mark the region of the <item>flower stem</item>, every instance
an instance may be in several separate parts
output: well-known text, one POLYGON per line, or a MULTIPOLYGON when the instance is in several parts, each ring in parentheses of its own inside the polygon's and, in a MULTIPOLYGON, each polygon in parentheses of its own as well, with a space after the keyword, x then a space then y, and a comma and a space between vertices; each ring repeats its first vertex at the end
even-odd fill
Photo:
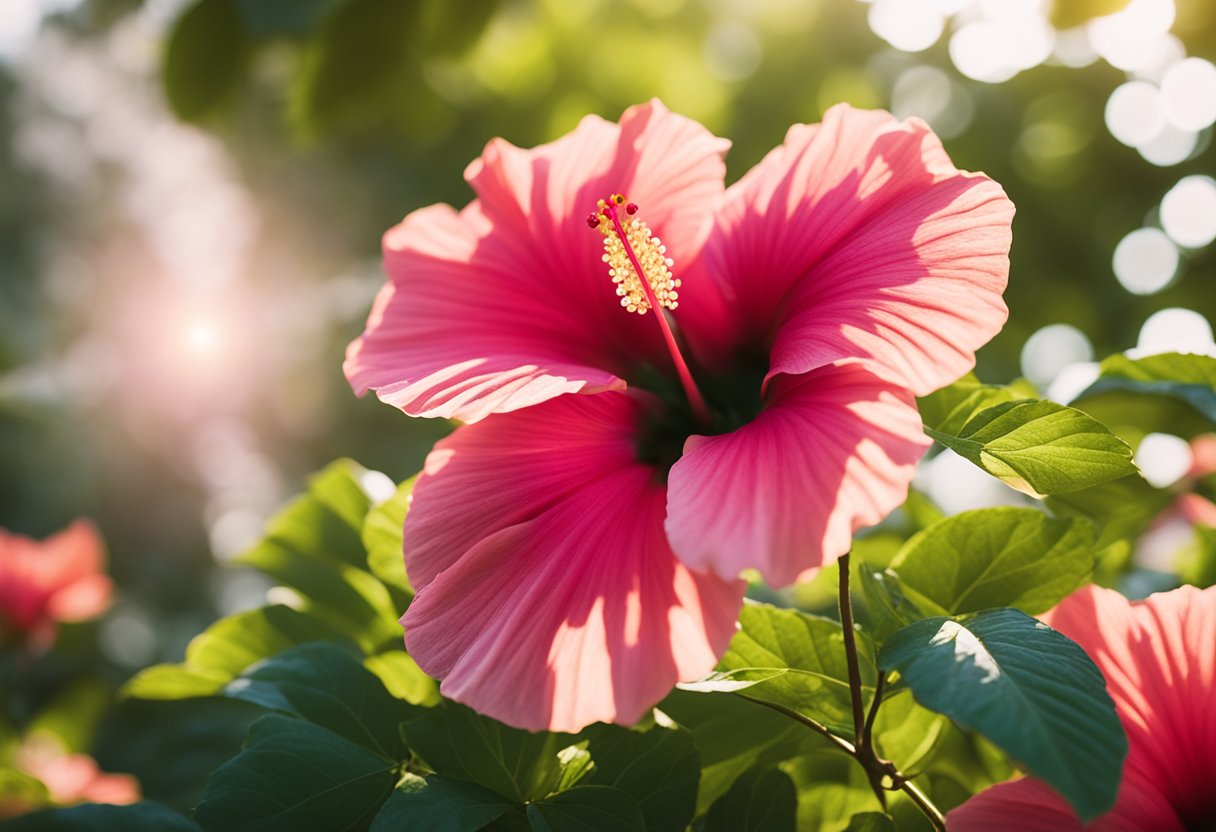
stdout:
POLYGON ((850 588, 850 557, 848 552, 839 559, 839 606, 847 664, 854 728, 853 756, 865 770, 873 790, 881 805, 886 808, 886 790, 902 790, 925 815, 936 831, 945 832, 944 816, 925 794, 891 762, 880 758, 876 753, 873 742, 873 729, 885 685, 885 674, 880 673, 875 686, 874 698, 867 714, 864 707, 859 658, 853 621, 850 588))

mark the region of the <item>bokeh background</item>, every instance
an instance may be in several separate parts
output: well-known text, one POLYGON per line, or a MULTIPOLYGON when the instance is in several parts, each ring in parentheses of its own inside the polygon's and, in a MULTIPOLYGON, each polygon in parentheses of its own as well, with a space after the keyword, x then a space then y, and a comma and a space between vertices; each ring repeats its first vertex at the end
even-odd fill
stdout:
MULTIPOLYGON (((561 135, 589 111, 614 119, 628 105, 655 96, 735 142, 727 163, 733 180, 780 140, 791 122, 813 122, 837 100, 924 118, 939 132, 959 167, 985 171, 1003 184, 1017 206, 1007 329, 980 353, 979 376, 996 383, 1023 376, 1045 395, 1066 402, 1095 376, 1095 359, 1124 350, 1216 352, 1210 324, 1216 317, 1216 149, 1216 3, 1206 0, 582 0, 0 0, 0 526, 40 538, 85 514, 103 531, 119 593, 113 609, 94 627, 67 630, 59 675, 98 667, 116 683, 149 662, 179 659, 186 642, 215 618, 263 603, 270 586, 260 574, 221 566, 258 536, 265 519, 329 459, 347 455, 397 481, 415 472, 446 424, 411 419, 348 390, 339 369, 345 345, 360 331, 380 277, 379 236, 406 212, 435 201, 468 202, 463 168, 494 135, 528 146, 561 135)), ((944 457, 928 465, 919 483, 948 512, 1009 498, 994 480, 944 457)), ((1138 460, 1167 483, 1186 471, 1186 443, 1163 438, 1138 460)))

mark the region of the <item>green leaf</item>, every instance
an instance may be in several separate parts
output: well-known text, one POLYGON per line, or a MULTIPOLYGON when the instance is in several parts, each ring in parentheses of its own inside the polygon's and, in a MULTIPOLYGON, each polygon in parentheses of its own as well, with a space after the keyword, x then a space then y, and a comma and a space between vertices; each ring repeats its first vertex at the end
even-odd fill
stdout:
POLYGON ((362 541, 367 553, 367 564, 372 574, 385 584, 392 595, 397 610, 403 615, 414 593, 405 573, 402 541, 403 527, 414 482, 412 479, 401 484, 392 497, 376 506, 368 512, 362 528, 362 541))
POLYGON ((921 705, 943 714, 988 738, 1062 795, 1085 822, 1112 807, 1128 745, 1100 671, 1077 644, 1018 610, 998 609, 953 619, 940 617, 917 622, 888 638, 878 656, 880 669, 897 672, 921 705))
POLYGON ((753 769, 738 779, 727 793, 713 804, 706 818, 704 832, 794 832, 796 828, 797 796, 793 782, 788 775, 777 769, 753 769))
POLYGON ((695 811, 700 773, 699 753, 691 734, 683 729, 657 726, 645 731, 636 731, 610 725, 594 725, 582 733, 589 741, 588 750, 595 767, 581 784, 612 786, 626 792, 637 802, 645 821, 645 828, 654 832, 673 829, 684 829, 691 821, 695 811))
POLYGON ((1027 400, 1010 402, 985 409, 973 417, 956 434, 926 428, 927 434, 1007 484, 1032 496, 1072 492, 1135 473, 1131 449, 1101 424, 1080 411, 1048 401, 1027 400))
POLYGON ((951 384, 916 401, 925 426, 947 434, 957 433, 974 415, 989 407, 1025 398, 1008 387, 982 384, 971 372, 951 384))
POLYGON ((1017 607, 1032 615, 1048 610, 1076 588, 1087 582, 1093 568, 1093 526, 1083 519, 1053 519, 1032 508, 1000 507, 963 512, 945 519, 912 537, 889 566, 898 577, 900 591, 926 615, 952 615, 999 607, 1017 607))
POLYGON ((378 678, 363 667, 360 661, 332 644, 314 643, 300 646, 271 657, 225 687, 224 695, 308 720, 389 759, 403 758, 407 752, 398 730, 407 714, 406 705, 390 695, 378 678))
POLYGON ((827 740, 781 713, 737 696, 710 696, 675 689, 660 705, 662 712, 692 733, 699 752, 702 770, 697 801, 697 814, 703 813, 720 797, 725 794, 740 775, 753 767, 766 767, 829 745, 827 740))
POLYGON ((115 832, 200 832, 200 827, 184 816, 158 803, 149 800, 128 805, 86 804, 34 813, 5 822, 3 826, 5 832, 115 832))
MULTIPOLYGON (((775 704, 798 712, 844 735, 852 734, 852 710, 841 625, 834 620, 760 604, 747 604, 740 612, 740 628, 718 666, 720 672, 729 673, 734 681, 750 681, 749 687, 738 692, 748 698, 775 704)), ((871 649, 865 639, 858 637, 863 687, 870 695, 875 681, 871 649)))
POLYGON ((561 780, 564 764, 558 753, 578 741, 571 735, 543 732, 533 733, 507 726, 450 701, 445 701, 433 708, 412 708, 413 715, 402 725, 407 743, 437 774, 482 785, 519 804, 542 798, 549 794, 561 780))
POLYGON ((882 807, 873 793, 863 769, 852 759, 836 751, 822 751, 802 756, 781 766, 793 780, 798 794, 798 829, 822 832, 843 832, 852 817, 861 812, 881 811, 882 807))
POLYGON ((254 722, 243 751, 214 772, 194 816, 205 830, 220 832, 303 832, 348 829, 375 811, 393 789, 395 761, 370 752, 315 724, 274 714, 254 722))
POLYGON ((897 691, 886 696, 879 710, 874 727, 874 739, 879 755, 896 763, 904 773, 912 773, 936 752, 949 726, 949 721, 943 716, 919 705, 906 691, 897 691))
POLYGON ((418 3, 387 3, 382 0, 346 0, 329 15, 304 54, 302 68, 292 95, 291 108, 293 117, 305 132, 320 133, 336 129, 359 129, 368 126, 369 121, 401 106, 402 102, 393 101, 408 85, 403 83, 409 76, 416 46, 412 37, 418 3))
POLYGON ((369 652, 401 637, 396 606, 386 587, 366 570, 367 554, 362 541, 362 526, 371 502, 359 481, 369 473, 349 460, 337 461, 312 478, 307 493, 295 500, 269 522, 266 538, 233 562, 257 568, 297 591, 306 599, 309 611, 346 633, 369 652))
POLYGON ((880 642, 897 630, 925 616, 903 592, 898 574, 890 570, 877 571, 863 560, 857 559, 853 571, 862 590, 861 597, 864 601, 864 613, 868 631, 880 642))
POLYGON ((394 791, 373 821, 370 832, 395 832, 406 829, 416 832, 476 832, 516 807, 514 803, 481 786, 436 775, 427 776, 407 775, 394 791))
POLYGON ((0 809, 7 807, 22 807, 21 811, 28 811, 52 804, 52 799, 46 787, 41 780, 16 768, 0 765, 0 809))
POLYGON ((341 634, 325 623, 288 607, 276 605, 245 612, 219 620, 193 639, 187 648, 185 663, 156 665, 139 672, 123 689, 123 695, 146 699, 175 699, 215 695, 228 682, 254 663, 298 644, 312 641, 341 639, 341 634))
POLYGON ((177 19, 169 36, 163 70, 163 81, 170 106, 178 117, 184 120, 197 121, 214 113, 232 96, 245 74, 248 55, 248 44, 242 19, 235 0, 199 0, 177 19))
POLYGON ((1074 405, 1094 415, 1113 428, 1146 433, 1156 431, 1188 437, 1216 427, 1216 358, 1202 355, 1170 353, 1134 359, 1121 355, 1110 356, 1101 363, 1097 380, 1076 397, 1074 405))
POLYGON ((249 31, 257 37, 296 36, 308 34, 332 8, 344 0, 237 0, 240 12, 249 31))
POLYGON ((875 812, 865 812, 853 816, 850 820, 845 832, 895 832, 895 825, 891 818, 886 814, 875 812))
POLYGON ((1116 574, 1122 571, 1121 564, 1131 553, 1132 545, 1146 531, 1153 521, 1174 499, 1174 495, 1166 490, 1154 488, 1138 475, 1133 475, 1085 490, 1048 498, 1047 505, 1055 514, 1088 518, 1098 526, 1098 535, 1095 545, 1099 564, 1095 571, 1101 574, 1116 574))
POLYGON ((378 677, 392 695, 416 705, 430 706, 437 704, 441 700, 438 683, 423 672, 414 659, 403 650, 391 650, 368 657, 364 660, 364 666, 378 677))
POLYGON ((1179 574, 1184 582, 1203 588, 1216 585, 1216 528, 1199 525, 1194 527, 1195 537, 1193 545, 1187 549, 1179 559, 1179 574))
POLYGON ((646 825, 641 810, 628 793, 611 786, 578 786, 527 806, 527 817, 533 832, 646 832, 646 825))

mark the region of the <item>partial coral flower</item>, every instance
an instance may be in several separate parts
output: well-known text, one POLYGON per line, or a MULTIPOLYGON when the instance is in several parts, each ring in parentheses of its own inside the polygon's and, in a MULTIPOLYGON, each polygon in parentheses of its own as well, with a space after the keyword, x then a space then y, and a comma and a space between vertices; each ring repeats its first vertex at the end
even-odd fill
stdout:
MULTIPOLYGON (((141 792, 138 780, 133 775, 102 772, 91 756, 66 752, 58 741, 50 737, 34 737, 26 740, 17 750, 15 758, 16 767, 41 781, 45 787, 53 805, 68 806, 84 802, 129 805, 140 800, 141 792)), ((41 807, 14 800, 0 800, 0 818, 13 817, 41 807)))
POLYGON ((34 649, 45 649, 54 642, 56 622, 74 622, 97 616, 108 607, 113 585, 104 572, 104 546, 94 526, 86 520, 78 519, 66 529, 40 541, 0 530, 0 635, 10 630, 34 649))
POLYGON ((854 530, 879 521, 904 499, 914 466, 928 444, 913 399, 960 376, 1003 323, 1012 205, 994 181, 957 170, 925 124, 840 105, 819 124, 793 126, 783 143, 729 189, 724 186, 726 142, 655 101, 626 110, 618 125, 589 115, 568 136, 529 150, 495 139, 465 173, 477 197, 461 211, 439 204, 413 212, 384 236, 387 282, 343 365, 351 385, 415 416, 455 418, 467 423, 435 448, 418 480, 405 530, 405 559, 417 596, 403 620, 408 650, 449 696, 508 723, 532 729, 575 730, 595 720, 633 723, 678 681, 698 678, 712 668, 736 629, 745 569, 756 569, 773 585, 788 584, 847 552, 854 530))
POLYGON ((1216 621, 1216 586, 1201 590, 1188 586, 1151 596, 1143 602, 1131 602, 1115 591, 1090 586, 1072 594, 1043 619, 1083 647, 1102 671, 1130 743, 1115 808, 1085 826, 1061 797, 1036 779, 1024 778, 990 787, 947 815, 947 829, 951 832, 1181 832, 1216 829, 1216 621))

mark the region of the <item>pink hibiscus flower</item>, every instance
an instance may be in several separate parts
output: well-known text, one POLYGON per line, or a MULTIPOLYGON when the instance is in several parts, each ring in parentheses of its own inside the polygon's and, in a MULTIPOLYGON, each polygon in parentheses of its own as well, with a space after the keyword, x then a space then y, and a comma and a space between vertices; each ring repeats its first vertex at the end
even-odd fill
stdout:
POLYGON ((1216 829, 1216 615, 1216 587, 1200 590, 1189 586, 1151 596, 1143 602, 1130 602, 1117 592, 1090 586, 1077 591, 1044 617, 1049 624, 1082 646, 1102 671, 1130 742, 1115 808, 1084 827, 1064 800, 1040 781, 1025 778, 991 787, 948 814, 946 827, 953 832, 1062 832, 1069 830, 1096 832, 1177 832, 1216 829))
MULTIPOLYGON (((115 804, 130 804, 138 801, 142 795, 138 781, 133 775, 102 772, 93 758, 87 755, 67 753, 57 741, 49 737, 27 739, 17 751, 15 761, 17 768, 38 779, 45 785, 52 804, 60 806, 68 806, 84 802, 115 804)), ((40 808, 20 800, 0 798, 0 819, 16 816, 40 808)))
POLYGON ((595 720, 633 723, 676 683, 710 671, 733 635, 744 586, 740 570, 755 567, 772 585, 785 585, 846 552, 855 529, 877 522, 904 499, 914 465, 927 444, 913 398, 959 377, 1003 322, 1012 205, 992 180, 954 169, 935 136, 922 123, 838 105, 817 125, 793 126, 783 143, 730 189, 724 188, 726 142, 654 101, 627 110, 618 124, 587 116, 571 134, 528 151, 495 139, 465 173, 478 197, 460 212, 441 204, 415 211, 383 238, 388 281, 374 304, 365 333, 349 348, 344 369, 356 392, 372 391, 412 416, 451 417, 468 423, 437 445, 417 483, 403 541, 408 572, 418 593, 404 620, 407 648, 447 695, 506 722, 532 729, 575 730, 595 720))
POLYGON ((104 548, 98 533, 88 521, 80 519, 74 522, 66 529, 40 542, 0 530, 0 635, 7 629, 14 631, 36 649, 46 649, 54 640, 56 622, 80 621, 98 615, 107 608, 112 590, 111 580, 102 572, 104 565, 104 548))

